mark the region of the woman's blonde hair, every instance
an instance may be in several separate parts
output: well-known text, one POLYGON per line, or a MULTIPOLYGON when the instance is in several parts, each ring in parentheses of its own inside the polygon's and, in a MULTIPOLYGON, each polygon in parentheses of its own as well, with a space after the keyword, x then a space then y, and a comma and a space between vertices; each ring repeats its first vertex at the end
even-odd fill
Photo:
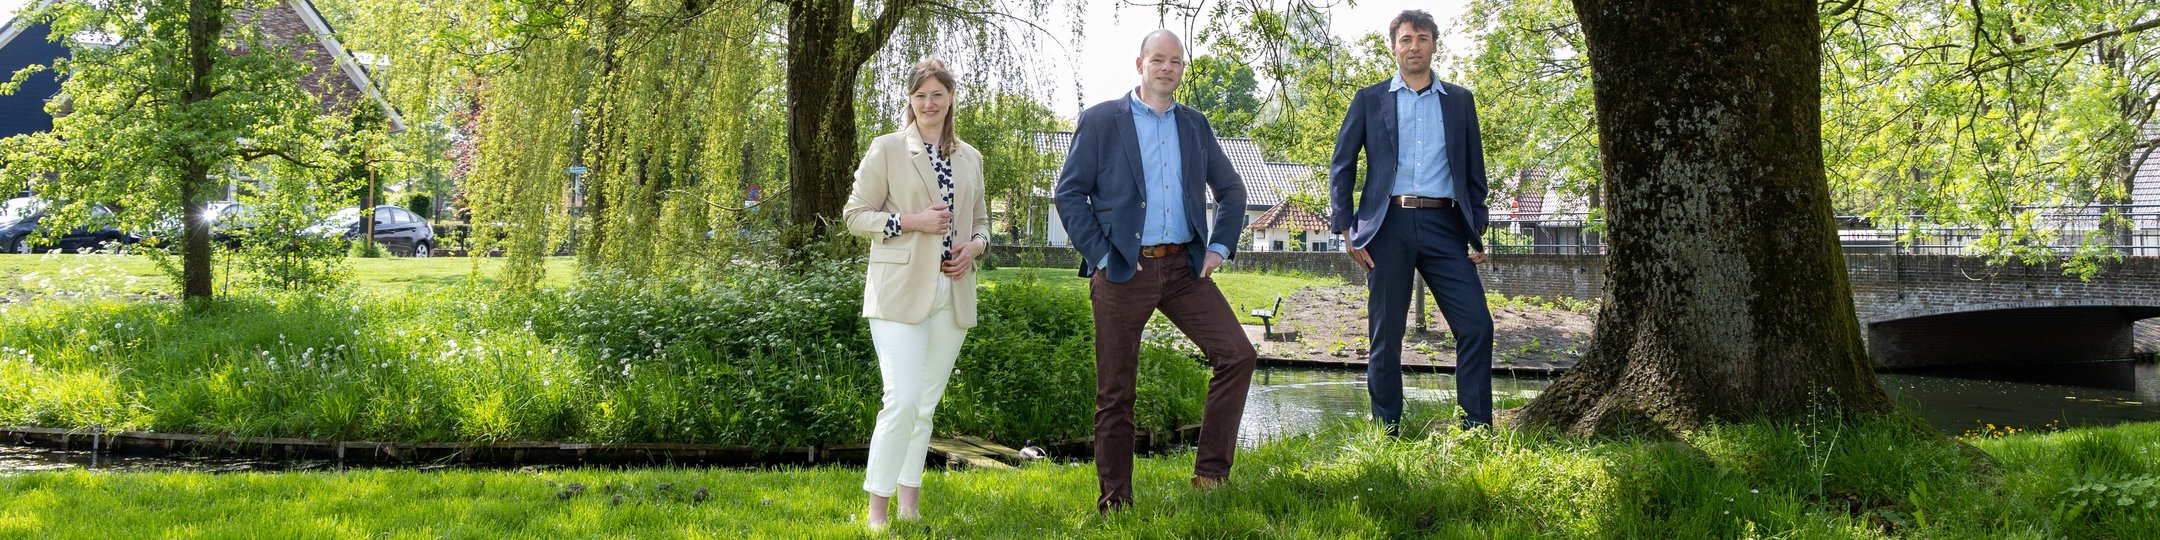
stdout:
MULTIPOLYGON (((956 93, 957 86, 953 77, 942 61, 935 58, 927 58, 914 65, 907 79, 908 83, 907 93, 911 95, 927 81, 934 79, 946 87, 949 92, 956 93)), ((941 157, 950 157, 956 149, 957 141, 954 119, 956 115, 957 103, 956 99, 946 107, 944 126, 940 140, 936 142, 941 157)), ((910 125, 916 121, 915 113, 911 104, 904 107, 906 120, 910 125)))

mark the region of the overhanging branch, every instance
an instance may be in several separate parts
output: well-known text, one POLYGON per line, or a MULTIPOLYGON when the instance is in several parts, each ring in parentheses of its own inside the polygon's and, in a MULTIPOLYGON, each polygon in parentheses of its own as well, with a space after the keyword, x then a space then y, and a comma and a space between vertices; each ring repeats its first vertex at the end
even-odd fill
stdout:
POLYGON ((1995 62, 1977 65, 1968 71, 1968 75, 1977 76, 2025 62, 2038 55, 2049 52, 2073 50, 2099 40, 2142 32, 2160 28, 2160 19, 2155 19, 2124 27, 2095 33, 2063 41, 2026 47, 2018 50, 2006 52, 1994 58, 1995 62))

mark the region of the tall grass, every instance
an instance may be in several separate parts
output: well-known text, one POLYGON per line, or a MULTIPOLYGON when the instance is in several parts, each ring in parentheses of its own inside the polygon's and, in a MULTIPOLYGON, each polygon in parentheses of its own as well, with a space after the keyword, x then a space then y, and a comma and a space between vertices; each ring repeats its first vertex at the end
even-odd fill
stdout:
MULTIPOLYGON (((876 361, 860 311, 860 261, 839 260, 794 272, 744 271, 712 276, 634 279, 597 273, 530 295, 504 295, 480 283, 396 291, 362 287, 322 293, 241 292, 199 311, 168 302, 45 299, 0 308, 0 424, 274 436, 421 441, 561 440, 602 442, 655 441, 787 446, 865 442, 880 392, 876 361)), ((1092 412, 1091 324, 1085 299, 1057 285, 1023 278, 994 284, 984 290, 982 324, 972 331, 940 417, 941 430, 1010 440, 1066 438, 1085 434, 1092 412)), ((1143 362, 1140 426, 1159 430, 1197 419, 1206 376, 1200 365, 1162 346, 1150 346, 1143 362)))

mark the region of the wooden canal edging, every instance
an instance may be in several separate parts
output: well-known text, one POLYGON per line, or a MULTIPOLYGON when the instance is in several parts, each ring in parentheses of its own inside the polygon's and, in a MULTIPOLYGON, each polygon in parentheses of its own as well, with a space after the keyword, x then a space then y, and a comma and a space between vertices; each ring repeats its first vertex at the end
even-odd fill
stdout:
POLYGON ((863 445, 772 449, 741 446, 670 443, 620 443, 616 444, 541 442, 452 443, 418 443, 367 441, 340 441, 297 438, 227 436, 82 429, 66 429, 0 426, 0 439, 12 443, 131 455, 221 457, 334 461, 357 464, 553 464, 650 465, 667 464, 735 466, 810 464, 847 461, 851 455, 859 463, 867 452, 863 445))
MULTIPOLYGON (((413 443, 369 441, 338 441, 298 438, 254 437, 0 426, 0 441, 98 453, 152 456, 181 456, 335 461, 341 463, 376 465, 462 464, 489 465, 663 465, 748 466, 860 464, 867 460, 867 444, 772 449, 734 445, 710 445, 679 443, 567 443, 557 442, 413 443)), ((948 467, 1010 469, 1026 460, 1015 449, 972 436, 933 440, 930 455, 948 467)), ((1197 440, 1198 424, 1190 424, 1168 433, 1141 433, 1136 441, 1142 449, 1160 449, 1197 440)), ((1092 458, 1092 437, 1043 445, 1058 459, 1092 458)))

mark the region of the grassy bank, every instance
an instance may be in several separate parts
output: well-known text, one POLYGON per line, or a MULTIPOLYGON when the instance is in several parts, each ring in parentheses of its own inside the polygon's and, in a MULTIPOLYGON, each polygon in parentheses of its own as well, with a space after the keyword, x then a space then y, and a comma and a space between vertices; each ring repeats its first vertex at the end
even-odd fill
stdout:
MULTIPOLYGON (((481 282, 405 286, 386 278, 327 294, 240 292, 198 312, 168 301, 129 301, 109 290, 33 296, 27 303, 0 304, 0 425, 366 440, 429 441, 558 440, 604 442, 686 442, 780 447, 865 442, 877 404, 879 373, 860 313, 860 260, 830 262, 802 275, 767 270, 654 281, 597 277, 521 295, 502 295, 481 282)), ((1085 283, 1068 272, 1003 268, 987 274, 981 317, 940 410, 940 428, 1012 443, 1083 436, 1092 414, 1093 363, 1085 283)), ((1164 429, 1197 420, 1206 371, 1180 355, 1179 340, 1164 339, 1145 348, 1139 418, 1143 429, 1164 429)), ((1223 275, 1225 288, 1261 292, 1294 290, 1308 282, 1277 276, 1223 275)), ((413 264, 443 272, 471 261, 395 259, 365 264, 413 264)), ((63 263, 125 264, 129 258, 56 256, 63 263)), ((76 273, 88 280, 113 272, 94 269, 76 273)))
MULTIPOLYGON (((897 525, 898 536, 980 538, 2147 538, 2160 527, 2152 478, 2160 469, 2160 424, 2140 424, 1974 441, 1993 464, 1973 460, 1951 443, 1917 441, 1893 425, 1851 427, 1745 425, 1714 428, 1694 434, 1688 444, 1592 441, 1510 432, 1445 430, 1393 442, 1352 425, 1339 424, 1322 434, 1288 439, 1241 453, 1231 486, 1201 494, 1184 487, 1191 454, 1139 460, 1136 509, 1105 519, 1093 515, 1093 467, 1042 463, 1014 471, 933 472, 926 480, 926 521, 897 525)), ((0 477, 0 537, 99 538, 148 532, 177 537, 511 537, 736 538, 867 537, 855 522, 861 509, 859 468, 753 470, 366 471, 338 473, 40 473, 0 477), (572 482, 587 488, 566 496, 572 482)))

